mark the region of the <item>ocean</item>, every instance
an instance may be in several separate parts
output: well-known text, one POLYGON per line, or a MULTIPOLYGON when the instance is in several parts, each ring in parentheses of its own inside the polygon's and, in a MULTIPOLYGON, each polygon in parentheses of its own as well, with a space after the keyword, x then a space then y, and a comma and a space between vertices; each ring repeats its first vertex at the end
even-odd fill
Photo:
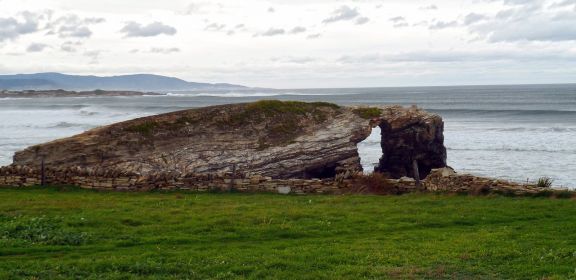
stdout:
MULTIPOLYGON (((448 150, 448 164, 459 172, 505 179, 521 182, 531 181, 544 176, 553 178, 556 186, 576 188, 576 84, 568 85, 473 86, 440 87, 368 88, 282 90, 261 90, 226 92, 172 92, 162 96, 45 98, 23 99, 0 99, 0 165, 10 165, 14 152, 29 146, 76 134, 98 126, 139 117, 195 107, 269 99, 312 101, 327 101, 343 105, 364 104, 397 104, 405 106, 415 105, 441 115, 445 122, 445 144, 448 150)), ((379 131, 375 130, 367 140, 359 144, 363 167, 369 170, 377 163, 381 153, 379 145, 379 131)))

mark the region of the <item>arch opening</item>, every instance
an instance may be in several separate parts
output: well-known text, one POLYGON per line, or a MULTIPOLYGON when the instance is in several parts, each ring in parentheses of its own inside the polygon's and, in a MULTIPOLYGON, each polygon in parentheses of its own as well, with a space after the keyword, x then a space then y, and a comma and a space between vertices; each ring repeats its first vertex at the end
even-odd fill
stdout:
POLYGON ((373 173, 375 169, 378 165, 381 157, 383 156, 381 142, 382 138, 381 129, 378 125, 372 129, 371 134, 364 140, 357 144, 360 161, 364 174, 369 174, 373 173))

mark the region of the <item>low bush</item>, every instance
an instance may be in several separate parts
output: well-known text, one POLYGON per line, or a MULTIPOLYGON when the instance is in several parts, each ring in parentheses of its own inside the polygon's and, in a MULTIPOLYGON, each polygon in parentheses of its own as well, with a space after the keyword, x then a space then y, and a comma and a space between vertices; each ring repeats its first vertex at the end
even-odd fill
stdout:
POLYGON ((379 194, 399 194, 401 193, 398 187, 389 182, 389 178, 385 175, 378 172, 374 172, 368 175, 362 175, 357 178, 357 183, 361 186, 363 191, 370 193, 379 194))
POLYGON ((149 121, 140 124, 129 126, 127 129, 127 131, 135 133, 139 133, 146 136, 151 136, 156 128, 157 127, 157 123, 149 121))
POLYGON ((552 178, 546 177, 542 177, 540 178, 539 178, 536 184, 537 187, 542 188, 551 188, 554 180, 552 178))
POLYGON ((382 113, 382 111, 380 108, 376 108, 371 107, 367 108, 358 108, 353 110, 354 113, 362 118, 366 119, 370 119, 380 117, 382 113))

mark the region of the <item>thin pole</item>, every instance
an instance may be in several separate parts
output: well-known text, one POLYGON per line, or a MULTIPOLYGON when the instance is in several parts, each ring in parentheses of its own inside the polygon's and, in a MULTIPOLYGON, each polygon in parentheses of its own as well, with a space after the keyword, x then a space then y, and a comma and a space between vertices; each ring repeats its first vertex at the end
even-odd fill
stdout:
POLYGON ((416 186, 419 187, 421 186, 419 171, 418 163, 416 159, 413 159, 412 163, 413 169, 414 178, 416 182, 416 186))

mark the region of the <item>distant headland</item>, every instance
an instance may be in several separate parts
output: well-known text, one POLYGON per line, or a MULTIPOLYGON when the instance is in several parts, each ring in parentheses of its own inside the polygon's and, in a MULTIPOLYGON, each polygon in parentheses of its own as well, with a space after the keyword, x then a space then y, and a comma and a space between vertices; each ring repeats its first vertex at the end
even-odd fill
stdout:
POLYGON ((127 91, 107 90, 78 91, 68 91, 59 89, 61 90, 30 90, 16 91, 0 90, 0 99, 5 98, 35 98, 58 97, 92 97, 115 96, 128 96, 126 97, 135 96, 159 95, 163 95, 163 94, 151 92, 127 91))
POLYGON ((249 89, 245 86, 225 83, 203 83, 191 82, 172 77, 149 74, 143 74, 112 76, 105 77, 95 76, 90 76, 70 75, 59 73, 38 73, 36 74, 28 74, 0 75, 0 90, 53 90, 84 91, 103 90, 126 91, 177 91, 200 90, 230 90, 249 89))

